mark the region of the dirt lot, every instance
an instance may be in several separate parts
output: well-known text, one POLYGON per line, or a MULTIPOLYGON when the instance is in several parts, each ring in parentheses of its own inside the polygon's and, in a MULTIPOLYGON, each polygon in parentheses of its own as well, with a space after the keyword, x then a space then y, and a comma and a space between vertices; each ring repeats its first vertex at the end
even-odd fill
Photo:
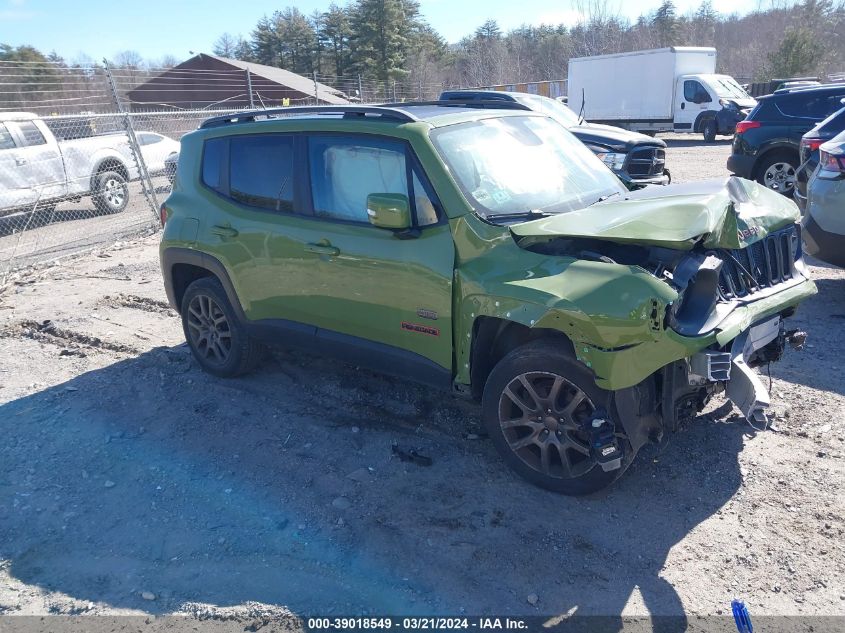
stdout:
MULTIPOLYGON (((731 598, 744 598, 753 615, 845 615, 845 378, 844 373, 845 271, 813 266, 820 292, 798 313, 794 324, 811 332, 807 349, 772 367, 774 430, 757 434, 721 400, 672 439, 665 451, 644 450, 620 482, 602 494, 583 499, 564 498, 529 486, 506 470, 479 426, 479 410, 472 404, 328 360, 279 350, 252 375, 227 382, 200 373, 184 345, 178 317, 166 304, 157 258, 156 236, 63 262, 17 278, 0 298, 0 614, 218 614, 240 609, 311 614, 415 613, 472 614, 729 614, 731 598), (433 458, 429 468, 398 460, 391 451, 394 444, 433 458)), ((676 181, 724 175, 727 142, 704 146, 681 136, 670 140, 669 166, 676 181)))

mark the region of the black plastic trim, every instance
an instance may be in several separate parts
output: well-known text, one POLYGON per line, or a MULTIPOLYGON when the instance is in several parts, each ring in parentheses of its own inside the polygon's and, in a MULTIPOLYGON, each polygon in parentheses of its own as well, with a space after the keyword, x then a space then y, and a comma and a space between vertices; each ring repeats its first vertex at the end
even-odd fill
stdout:
POLYGON ((173 266, 177 264, 187 264, 206 269, 219 279, 238 318, 245 326, 251 335, 269 344, 288 346, 337 358, 342 361, 367 367, 375 371, 411 380, 447 391, 452 389, 452 372, 431 360, 420 355, 389 345, 285 319, 265 319, 252 321, 247 318, 234 290, 231 280, 223 264, 212 256, 202 252, 178 247, 165 249, 161 258, 161 263, 166 293, 171 306, 179 312, 180 308, 176 303, 172 272, 173 266))

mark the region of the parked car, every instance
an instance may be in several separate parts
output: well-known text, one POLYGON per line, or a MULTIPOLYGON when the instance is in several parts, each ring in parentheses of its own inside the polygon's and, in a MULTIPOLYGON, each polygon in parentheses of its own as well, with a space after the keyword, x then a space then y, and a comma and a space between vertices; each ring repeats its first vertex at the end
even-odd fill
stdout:
POLYGON ((587 494, 614 482, 646 442, 662 438, 722 388, 751 422, 765 424, 769 393, 753 367, 779 359, 789 335, 784 324, 798 303, 817 292, 802 261, 795 204, 751 182, 734 178, 629 191, 571 133, 548 117, 526 110, 473 108, 442 103, 394 106, 323 106, 256 111, 213 118, 182 138, 178 177, 162 209, 161 263, 168 300, 180 314, 186 339, 197 363, 213 376, 236 376, 256 366, 264 342, 299 346, 479 399, 486 429, 507 463, 530 482, 567 494, 587 494))
POLYGON ((176 177, 176 172, 178 164, 179 153, 177 151, 176 153, 170 154, 165 160, 164 174, 168 179, 171 185, 173 184, 176 177))
POLYGON ((811 255, 836 266, 845 268, 845 132, 841 132, 838 136, 822 144, 819 149, 819 161, 809 180, 806 210, 802 221, 805 249, 811 255))
POLYGON ((817 77, 796 77, 790 78, 773 79, 768 81, 751 83, 747 90, 753 97, 757 98, 771 94, 778 90, 792 88, 807 86, 814 86, 821 85, 817 77))
POLYGON ((822 121, 802 136, 799 148, 799 166, 796 172, 796 183, 793 197, 803 213, 806 206, 807 182, 810 176, 815 170, 818 164, 819 148, 824 142, 833 138, 845 129, 845 106, 822 121))
POLYGON ((690 133, 702 133, 705 142, 713 142, 717 134, 729 135, 734 133, 735 127, 757 103, 731 76, 716 74, 716 49, 708 47, 668 47, 664 48, 569 59, 568 76, 569 105, 575 110, 583 113, 587 119, 636 131, 690 133))
POLYGON ((150 176, 166 174, 168 165, 168 159, 178 155, 180 146, 179 142, 156 132, 140 131, 135 133, 142 156, 150 176))
POLYGON ((727 162, 728 169, 736 175, 755 180, 766 187, 791 197, 795 188, 796 170, 800 164, 799 147, 802 135, 840 108, 845 94, 845 84, 831 84, 806 88, 795 88, 778 91, 768 97, 761 97, 758 104, 744 121, 738 122, 732 148, 732 153, 727 162))
POLYGON ((129 200, 128 181, 138 175, 125 135, 113 134, 62 141, 58 141, 44 121, 33 113, 0 113, 0 215, 7 215, 17 211, 38 209, 49 210, 61 199, 74 198, 90 195, 97 208, 103 212, 114 213, 124 210, 129 200))
POLYGON ((473 90, 443 91, 439 100, 460 102, 483 101, 509 101, 519 103, 531 110, 545 114, 563 125, 590 149, 632 189, 651 184, 668 184, 671 176, 665 166, 665 142, 645 135, 606 125, 599 125, 585 122, 561 101, 542 96, 516 92, 473 90))

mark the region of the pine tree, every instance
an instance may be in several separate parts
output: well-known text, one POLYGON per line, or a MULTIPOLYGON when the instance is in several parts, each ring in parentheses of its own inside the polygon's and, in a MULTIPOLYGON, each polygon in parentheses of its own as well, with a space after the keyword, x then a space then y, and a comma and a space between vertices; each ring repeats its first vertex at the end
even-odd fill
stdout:
POLYGON ((824 49, 824 44, 817 39, 814 32, 804 26, 788 28, 780 47, 768 56, 771 77, 790 77, 808 74, 814 74, 823 57, 824 49))
POLYGON ((332 64, 335 75, 342 76, 347 73, 350 65, 350 40, 353 34, 350 19, 349 10, 332 3, 322 17, 321 27, 318 31, 318 36, 327 52, 332 64))
POLYGON ((368 74, 373 73, 381 80, 400 78, 406 74, 405 63, 409 48, 410 38, 415 27, 418 23, 419 6, 417 0, 357 0, 352 11, 351 21, 353 33, 352 42, 355 49, 354 64, 356 68, 368 74))
POLYGON ((276 65, 296 73, 305 74, 313 72, 315 67, 314 58, 317 45, 315 31, 308 19, 297 7, 289 7, 281 11, 276 12, 273 17, 273 23, 279 54, 279 61, 276 65))
POLYGON ((277 34, 275 20, 264 15, 258 22, 252 34, 251 53, 254 60, 258 63, 273 66, 279 66, 281 57, 278 33, 277 34))
POLYGON ((697 41, 693 42, 696 45, 712 45, 715 38, 715 28, 718 21, 718 14, 713 7, 711 0, 704 0, 695 13, 693 19, 697 41))
POLYGON ((496 20, 488 19, 481 26, 477 28, 474 35, 476 39, 489 40, 496 40, 502 37, 501 31, 496 20))
POLYGON ((677 17, 674 3, 670 0, 665 0, 657 10, 652 20, 652 25, 655 29, 659 44, 659 46, 664 47, 673 46, 677 44, 679 37, 679 21, 677 17))
POLYGON ((243 61, 252 62, 256 61, 255 55, 251 44, 242 37, 239 37, 238 41, 234 48, 234 58, 243 61))

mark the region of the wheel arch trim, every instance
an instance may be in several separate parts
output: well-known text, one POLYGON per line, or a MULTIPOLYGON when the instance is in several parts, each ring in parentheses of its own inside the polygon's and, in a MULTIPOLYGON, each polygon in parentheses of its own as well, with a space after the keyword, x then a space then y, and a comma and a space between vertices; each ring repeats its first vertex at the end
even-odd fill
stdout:
MULTIPOLYGON (((751 174, 752 178, 756 180, 764 160, 774 152, 784 151, 794 154, 796 158, 800 160, 799 151, 793 144, 780 141, 768 145, 760 152, 758 152, 753 165, 751 174)), ((796 161, 796 169, 801 162, 796 161)))
POLYGON ((712 119, 717 122, 717 134, 718 132, 718 123, 717 116, 718 112, 715 110, 706 110, 699 113, 696 118, 693 125, 693 132, 698 133, 702 132, 702 127, 705 121, 712 119))
POLYGON ((224 265, 215 257, 201 251, 180 247, 167 247, 161 251, 161 265, 166 293, 170 304, 176 311, 181 313, 181 307, 177 299, 177 293, 174 282, 173 269, 177 264, 185 264, 205 269, 219 280, 232 307, 235 311, 238 319, 242 322, 247 322, 246 316, 228 272, 224 265))

